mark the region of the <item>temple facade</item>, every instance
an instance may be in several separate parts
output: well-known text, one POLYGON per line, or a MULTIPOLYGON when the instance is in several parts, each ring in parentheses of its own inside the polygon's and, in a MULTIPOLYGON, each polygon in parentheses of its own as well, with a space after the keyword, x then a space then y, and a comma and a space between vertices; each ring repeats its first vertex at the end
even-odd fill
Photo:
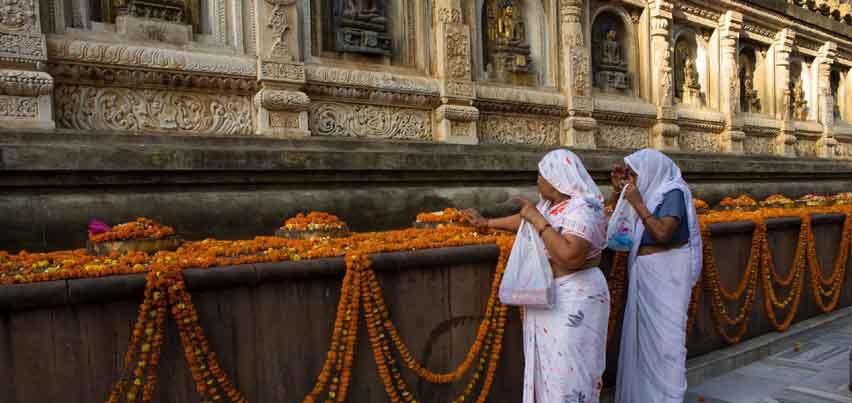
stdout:
POLYGON ((803 0, 703 1, 632 0, 612 1, 584 0, 0 0, 0 119, 4 127, 192 135, 294 137, 353 137, 469 144, 498 143, 609 149, 633 149, 648 146, 670 151, 852 159, 852 1, 803 0))

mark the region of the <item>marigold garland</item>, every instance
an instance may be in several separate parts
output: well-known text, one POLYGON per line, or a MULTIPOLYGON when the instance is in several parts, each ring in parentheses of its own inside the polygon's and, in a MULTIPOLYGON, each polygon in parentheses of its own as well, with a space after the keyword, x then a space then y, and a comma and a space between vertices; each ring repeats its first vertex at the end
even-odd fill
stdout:
POLYGON ((447 208, 439 212, 427 213, 421 213, 416 216, 416 221, 421 223, 432 222, 443 222, 464 223, 468 222, 466 218, 458 209, 452 208, 447 208))
POLYGON ((168 236, 174 235, 175 232, 173 228, 159 223, 151 219, 143 217, 139 217, 134 221, 113 226, 109 231, 89 235, 89 240, 96 243, 100 242, 137 239, 161 239, 168 236))
POLYGON ((287 219, 280 229, 289 231, 298 230, 302 231, 307 230, 327 230, 347 228, 347 225, 336 216, 325 212, 311 212, 306 215, 303 213, 299 213, 294 217, 287 219))

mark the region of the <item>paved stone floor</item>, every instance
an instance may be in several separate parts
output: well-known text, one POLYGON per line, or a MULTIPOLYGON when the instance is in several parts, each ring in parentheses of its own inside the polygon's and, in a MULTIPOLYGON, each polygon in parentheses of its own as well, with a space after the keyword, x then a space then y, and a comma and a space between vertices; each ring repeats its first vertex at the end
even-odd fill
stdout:
POLYGON ((848 390, 850 368, 849 355, 852 344, 852 321, 843 320, 812 329, 801 337, 798 351, 793 347, 718 377, 709 379, 689 388, 685 403, 690 403, 702 401, 706 403, 833 403, 837 402, 852 403, 852 392, 848 390))

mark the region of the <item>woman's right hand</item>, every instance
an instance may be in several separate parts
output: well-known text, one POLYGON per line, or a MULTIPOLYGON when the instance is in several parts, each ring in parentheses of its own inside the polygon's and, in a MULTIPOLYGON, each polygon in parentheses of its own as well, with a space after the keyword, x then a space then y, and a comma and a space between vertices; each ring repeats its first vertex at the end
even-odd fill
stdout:
POLYGON ((461 211, 461 212, 470 223, 474 226, 478 228, 488 228, 488 220, 482 216, 479 212, 473 209, 465 209, 461 211))
POLYGON ((624 186, 627 176, 625 168, 619 164, 615 164, 611 173, 611 181, 613 188, 614 192, 619 193, 621 192, 624 186))

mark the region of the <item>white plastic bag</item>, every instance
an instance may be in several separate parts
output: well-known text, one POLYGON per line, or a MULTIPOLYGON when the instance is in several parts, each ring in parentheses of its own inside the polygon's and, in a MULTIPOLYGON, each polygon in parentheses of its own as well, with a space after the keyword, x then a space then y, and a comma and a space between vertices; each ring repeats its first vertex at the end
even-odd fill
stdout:
POLYGON ((552 270, 545 251, 545 245, 533 226, 533 225, 523 220, 519 228, 501 283, 499 291, 499 297, 502 303, 508 305, 524 306, 532 308, 552 308, 555 303, 555 294, 552 270))
POLYGON ((608 224, 607 231, 607 247, 615 251, 623 252, 627 252, 631 251, 633 244, 634 227, 638 216, 635 210, 625 198, 626 191, 630 185, 628 184, 623 189, 608 224))

